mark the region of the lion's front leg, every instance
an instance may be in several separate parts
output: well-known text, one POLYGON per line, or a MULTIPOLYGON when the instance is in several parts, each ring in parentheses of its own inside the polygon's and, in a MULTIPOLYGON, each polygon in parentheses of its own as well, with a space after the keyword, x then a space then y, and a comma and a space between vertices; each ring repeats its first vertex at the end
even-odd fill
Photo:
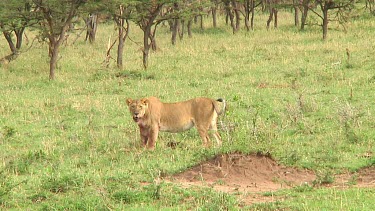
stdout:
POLYGON ((148 140, 148 136, 142 136, 141 134, 141 141, 142 147, 146 147, 148 140))
POLYGON ((147 147, 152 150, 155 148, 155 144, 158 137, 159 129, 159 127, 157 126, 153 126, 150 131, 148 139, 147 147))
POLYGON ((146 128, 140 127, 140 134, 142 147, 146 147, 149 137, 149 132, 146 128))

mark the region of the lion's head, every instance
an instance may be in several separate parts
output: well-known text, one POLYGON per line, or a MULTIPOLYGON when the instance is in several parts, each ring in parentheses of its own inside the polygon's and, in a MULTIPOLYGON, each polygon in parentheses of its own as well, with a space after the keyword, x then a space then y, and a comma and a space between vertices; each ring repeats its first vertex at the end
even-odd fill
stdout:
POLYGON ((138 122, 143 118, 147 111, 149 102, 147 98, 145 98, 138 100, 134 100, 129 98, 129 99, 126 100, 126 102, 129 108, 129 110, 132 115, 134 121, 137 122, 138 122))

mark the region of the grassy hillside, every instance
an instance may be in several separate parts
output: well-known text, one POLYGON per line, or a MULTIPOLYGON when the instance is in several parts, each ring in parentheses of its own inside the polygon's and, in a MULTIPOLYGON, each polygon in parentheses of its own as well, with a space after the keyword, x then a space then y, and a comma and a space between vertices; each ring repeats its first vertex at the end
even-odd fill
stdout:
MULTIPOLYGON (((68 40, 68 45, 62 49, 55 81, 48 81, 48 53, 46 44, 35 43, 29 51, 27 45, 15 62, 0 65, 0 208, 20 210, 29 209, 61 210, 164 209, 239 209, 238 200, 235 196, 205 188, 184 188, 159 180, 164 176, 179 172, 217 154, 237 151, 245 153, 270 153, 276 160, 285 165, 311 169, 320 174, 330 175, 347 170, 354 171, 374 164, 375 119, 374 114, 375 54, 374 17, 358 17, 348 24, 346 33, 332 22, 327 41, 322 42, 320 28, 308 27, 307 31, 301 32, 293 26, 291 13, 280 12, 279 28, 267 31, 265 25, 267 16, 257 15, 256 29, 250 32, 242 31, 234 35, 221 19, 219 28, 213 29, 206 19, 205 31, 196 27, 192 38, 186 37, 175 46, 170 45, 170 35, 166 26, 158 30, 157 39, 159 50, 151 54, 148 71, 142 69, 140 43, 142 39, 140 30, 133 26, 129 40, 125 41, 124 70, 118 70, 113 59, 108 69, 103 62, 109 36, 113 40, 116 34, 112 25, 100 25, 96 43, 90 45, 81 38, 72 46, 73 34, 68 40), (140 148, 137 126, 132 121, 125 102, 126 97, 137 98, 145 96, 156 96, 167 102, 179 101, 199 96, 216 98, 221 97, 227 100, 229 108, 222 120, 220 132, 223 138, 223 147, 204 149, 197 132, 193 130, 180 134, 160 134, 155 151, 151 152, 140 148), (169 142, 178 142, 176 150, 167 146, 169 142), (351 53, 348 60, 346 48, 351 53)), ((270 209, 313 210, 318 208, 363 210, 370 209, 375 193, 371 188, 354 188, 340 189, 309 188, 305 190, 292 190, 278 193, 286 199, 282 202, 254 205, 253 209, 270 209)), ((0 36, 0 58, 9 52, 4 38, 0 36)), ((34 32, 26 32, 31 42, 34 32)))

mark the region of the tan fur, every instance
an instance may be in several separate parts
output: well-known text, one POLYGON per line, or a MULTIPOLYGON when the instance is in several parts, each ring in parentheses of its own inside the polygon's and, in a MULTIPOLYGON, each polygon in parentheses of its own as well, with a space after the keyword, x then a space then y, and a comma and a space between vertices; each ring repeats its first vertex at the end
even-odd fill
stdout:
POLYGON ((148 98, 143 98, 139 100, 127 99, 126 102, 129 107, 129 110, 132 115, 133 119, 138 125, 140 129, 140 133, 143 146, 146 146, 151 149, 154 149, 156 140, 158 136, 159 131, 163 131, 175 133, 187 130, 194 126, 196 127, 205 146, 207 146, 210 142, 208 131, 212 130, 218 145, 221 145, 221 138, 217 130, 217 118, 225 109, 225 101, 220 99, 219 100, 215 100, 208 98, 195 98, 184 102, 168 103, 164 103, 155 97, 150 97, 148 98))

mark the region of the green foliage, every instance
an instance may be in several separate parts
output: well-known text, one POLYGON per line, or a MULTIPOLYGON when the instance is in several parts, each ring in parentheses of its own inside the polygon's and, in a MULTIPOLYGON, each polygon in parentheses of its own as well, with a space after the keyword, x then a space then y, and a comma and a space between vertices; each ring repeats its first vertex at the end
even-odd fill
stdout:
POLYGON ((29 0, 10 0, 6 1, 1 1, 0 4, 0 31, 10 31, 33 24, 36 21, 32 21, 31 12, 30 13, 31 1, 29 0))

